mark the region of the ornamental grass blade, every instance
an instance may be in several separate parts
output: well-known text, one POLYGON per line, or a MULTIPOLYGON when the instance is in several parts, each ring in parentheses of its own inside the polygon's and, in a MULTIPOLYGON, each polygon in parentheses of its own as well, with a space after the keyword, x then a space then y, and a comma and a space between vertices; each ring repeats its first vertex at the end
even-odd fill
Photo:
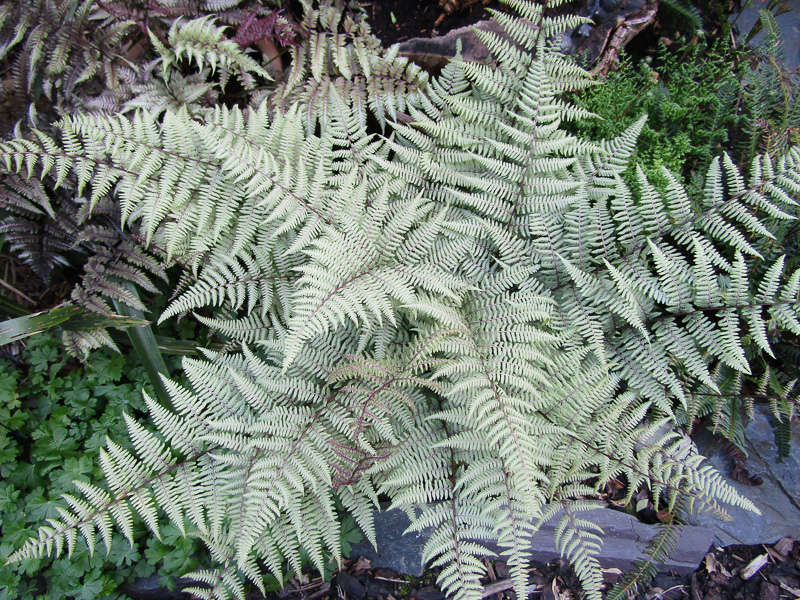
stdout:
POLYGON ((90 312, 82 307, 71 305, 66 305, 49 310, 23 316, 5 321, 0 324, 0 345, 5 345, 48 330, 58 325, 73 331, 87 331, 100 329, 108 327, 134 328, 149 325, 149 321, 133 315, 104 315, 90 312))
MULTIPOLYGON (((112 299, 116 310, 122 315, 144 322, 142 326, 128 329, 127 332, 131 342, 142 364, 145 368, 157 395, 161 405, 170 410, 174 410, 168 392, 160 376, 169 377, 169 373, 154 333, 150 325, 150 321, 146 320, 143 311, 132 307, 116 299, 112 299)), ((120 285, 126 288, 137 298, 139 297, 136 286, 128 281, 121 281, 120 285)))

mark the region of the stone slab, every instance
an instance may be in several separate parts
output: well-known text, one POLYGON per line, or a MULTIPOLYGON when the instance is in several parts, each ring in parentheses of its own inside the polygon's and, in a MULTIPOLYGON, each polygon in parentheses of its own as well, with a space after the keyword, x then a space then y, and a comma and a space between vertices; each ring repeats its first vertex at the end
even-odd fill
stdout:
POLYGON ((405 533, 411 522, 402 511, 395 509, 376 512, 374 516, 375 531, 379 546, 377 550, 366 540, 354 545, 350 556, 356 560, 360 555, 369 558, 375 567, 390 569, 397 572, 419 577, 423 574, 422 551, 432 531, 429 529, 418 532, 405 533))
POLYGON ((737 544, 772 544, 782 537, 800 538, 800 423, 794 424, 789 457, 780 463, 772 423, 773 418, 769 406, 756 406, 754 416, 745 429, 745 444, 748 456, 746 466, 750 474, 759 476, 764 480, 760 486, 744 485, 728 476, 732 466, 722 440, 704 431, 696 437, 697 448, 722 475, 725 480, 742 495, 750 499, 761 511, 761 515, 739 508, 726 509, 732 518, 730 522, 720 521, 707 513, 692 516, 690 522, 694 525, 709 527, 714 533, 716 544, 722 546, 737 544))
MULTIPOLYGON (((353 547, 352 558, 363 556, 371 560, 373 565, 418 577, 423 574, 422 550, 430 535, 430 531, 404 533, 410 523, 405 514, 398 510, 389 510, 375 514, 376 538, 383 543, 377 551, 366 541, 353 547)), ((625 513, 605 508, 582 514, 582 518, 589 518, 602 527, 604 534, 604 543, 598 559, 603 567, 630 570, 635 560, 642 557, 647 544, 657 532, 657 526, 640 523, 636 518, 625 513)), ((664 570, 685 574, 695 570, 711 546, 714 533, 705 527, 684 526, 677 547, 664 566, 664 570)), ((541 562, 550 562, 560 558, 554 542, 553 533, 559 519, 558 515, 547 523, 533 536, 530 549, 531 559, 541 562)), ((485 546, 496 553, 502 550, 495 545, 482 541, 485 546)))
MULTIPOLYGON (((790 71, 800 70, 800 0, 785 0, 783 4, 787 11, 777 16, 776 20, 780 34, 786 58, 786 68, 790 71)), ((752 5, 743 8, 740 14, 731 15, 731 20, 735 25, 738 34, 737 39, 744 40, 760 18, 759 10, 767 9, 767 0, 753 0, 752 5)), ((754 46, 763 42, 764 36, 763 31, 755 35, 751 42, 754 46)))

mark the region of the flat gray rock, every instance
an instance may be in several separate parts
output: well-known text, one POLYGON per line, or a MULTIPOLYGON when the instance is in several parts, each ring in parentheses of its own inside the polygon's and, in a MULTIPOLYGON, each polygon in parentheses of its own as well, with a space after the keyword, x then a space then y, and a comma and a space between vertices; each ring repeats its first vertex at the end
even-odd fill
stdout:
MULTIPOLYGON (((431 531, 403 534, 410 522, 400 510, 388 510, 374 515, 377 538, 382 544, 377 551, 366 541, 353 547, 352 558, 363 556, 370 559, 373 565, 418 577, 423 574, 422 551, 431 531)), ((657 526, 640 523, 635 517, 621 512, 603 508, 582 514, 582 518, 589 518, 602 527, 605 533, 603 547, 598 558, 603 567, 629 570, 636 559, 643 557, 643 552, 647 544, 657 532, 657 526)), ((711 546, 714 532, 702 527, 684 526, 677 547, 665 565, 665 570, 681 573, 689 573, 696 569, 711 546)), ((541 562, 550 562, 561 557, 554 544, 553 533, 559 519, 557 515, 533 536, 530 551, 532 559, 541 562)), ((499 552, 500 548, 484 541, 485 545, 492 551, 499 552)))
POLYGON ((363 556, 371 560, 373 566, 390 569, 397 572, 419 577, 423 574, 422 550, 430 535, 430 529, 420 532, 404 533, 411 523, 402 511, 396 509, 376 512, 374 516, 375 531, 379 546, 377 552, 367 539, 353 546, 351 555, 353 559, 363 556))
MULTIPOLYGON (((800 0, 786 0, 782 4, 789 10, 777 16, 776 20, 786 56, 786 68, 790 71, 794 71, 800 68, 800 0)), ((744 7, 739 15, 731 15, 731 20, 735 22, 739 40, 745 39, 760 18, 759 11, 767 8, 767 2, 763 0, 754 0, 751 6, 744 7)), ((751 43, 757 45, 763 42, 765 32, 761 31, 753 39, 751 43)))
POLYGON ((708 457, 710 464, 723 474, 724 479, 740 493, 750 499, 761 511, 761 516, 736 507, 727 509, 733 521, 723 522, 706 513, 692 518, 692 524, 709 527, 715 534, 717 545, 748 544, 772 544, 782 537, 799 538, 800 533, 800 428, 795 424, 792 435, 790 456, 781 463, 778 459, 778 451, 775 441, 771 412, 768 406, 756 406, 753 420, 745 428, 745 439, 748 456, 746 466, 751 475, 759 475, 763 480, 763 484, 756 486, 745 485, 730 478, 731 465, 721 441, 704 432, 696 438, 696 442, 701 453, 708 457))

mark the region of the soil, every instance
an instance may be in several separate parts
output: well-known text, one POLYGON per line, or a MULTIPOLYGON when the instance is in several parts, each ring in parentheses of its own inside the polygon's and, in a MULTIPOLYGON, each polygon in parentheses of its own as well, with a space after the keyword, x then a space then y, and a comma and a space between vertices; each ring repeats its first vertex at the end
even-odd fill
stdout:
POLYGON ((462 8, 448 15, 439 4, 439 0, 373 0, 371 4, 364 5, 374 34, 387 46, 415 37, 438 37, 454 29, 471 25, 491 16, 487 9, 508 10, 497 0, 453 0, 462 8))
MULTIPOLYGON (((784 539, 772 546, 734 546, 713 550, 691 575, 680 577, 667 573, 658 574, 651 584, 641 589, 632 598, 640 600, 784 600, 800 598, 800 542, 784 539)), ((436 571, 427 572, 423 578, 415 579, 384 569, 374 569, 368 560, 362 558, 348 564, 346 569, 336 574, 330 583, 321 580, 303 581, 292 579, 289 586, 274 596, 273 600, 445 600, 445 595, 435 585, 436 571)), ((584 597, 579 580, 565 560, 559 560, 548 564, 530 563, 528 600, 578 600, 584 597)), ((511 588, 508 566, 500 561, 487 562, 489 569, 484 582, 484 598, 492 600, 515 600, 515 595, 511 588)), ((624 576, 616 569, 606 569, 603 574, 607 591, 624 576)))

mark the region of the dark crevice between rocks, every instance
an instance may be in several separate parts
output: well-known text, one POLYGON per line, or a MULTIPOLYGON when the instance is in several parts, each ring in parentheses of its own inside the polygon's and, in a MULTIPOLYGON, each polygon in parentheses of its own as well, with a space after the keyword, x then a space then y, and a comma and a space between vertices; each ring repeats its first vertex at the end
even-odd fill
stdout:
POLYGON ((451 5, 455 7, 449 15, 437 0, 374 0, 363 5, 374 33, 386 47, 396 43, 401 43, 413 38, 433 38, 446 35, 450 31, 472 25, 479 21, 488 19, 492 16, 488 9, 507 11, 507 7, 496 0, 451 0, 451 5))

